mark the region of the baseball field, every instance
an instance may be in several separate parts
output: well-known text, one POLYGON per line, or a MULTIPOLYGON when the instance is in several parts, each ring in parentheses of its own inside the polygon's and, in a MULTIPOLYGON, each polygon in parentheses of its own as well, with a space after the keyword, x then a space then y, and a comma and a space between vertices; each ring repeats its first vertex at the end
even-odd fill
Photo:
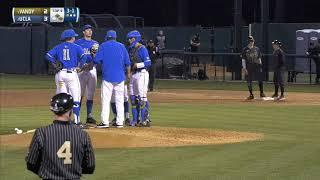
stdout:
MULTIPOLYGON (((208 179, 237 180, 241 179, 258 180, 276 179, 305 180, 315 180, 320 178, 320 85, 287 85, 286 101, 278 102, 257 100, 249 101, 243 100, 247 97, 246 84, 241 82, 186 81, 182 80, 158 80, 155 85, 156 91, 150 93, 152 128, 94 129, 88 130, 94 144, 96 157, 96 172, 92 175, 86 176, 82 179, 184 179, 208 179)), ((0 105, 1 111, 0 140, 1 180, 26 179, 39 179, 34 175, 27 171, 24 158, 33 133, 16 135, 14 129, 19 128, 25 132, 52 123, 52 114, 49 110, 49 100, 55 93, 54 76, 8 75, 1 74, 0 105)), ((94 103, 94 116, 100 122, 100 89, 97 89, 94 103)), ((265 84, 266 95, 272 95, 273 84, 265 84)), ((83 122, 85 115, 85 109, 81 113, 83 122)))

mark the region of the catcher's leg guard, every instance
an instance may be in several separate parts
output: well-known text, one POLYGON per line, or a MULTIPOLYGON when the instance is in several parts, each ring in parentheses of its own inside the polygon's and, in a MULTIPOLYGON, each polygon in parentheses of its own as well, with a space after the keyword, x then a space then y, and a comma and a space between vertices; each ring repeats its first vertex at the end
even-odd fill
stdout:
POLYGON ((149 116, 149 102, 147 101, 142 101, 141 112, 141 126, 149 127, 150 125, 150 121, 151 123, 149 116))
POLYGON ((132 95, 130 96, 132 107, 132 114, 133 118, 130 124, 133 126, 138 123, 140 110, 140 98, 141 97, 132 95))

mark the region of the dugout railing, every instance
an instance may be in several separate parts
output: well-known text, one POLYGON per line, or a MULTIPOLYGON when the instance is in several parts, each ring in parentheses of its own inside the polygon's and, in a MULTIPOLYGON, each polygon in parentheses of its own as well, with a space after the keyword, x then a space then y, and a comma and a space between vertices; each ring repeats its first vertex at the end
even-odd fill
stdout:
MULTIPOLYGON (((241 70, 241 62, 240 53, 198 53, 179 50, 162 50, 156 63, 156 77, 160 79, 196 79, 203 80, 210 79, 208 80, 226 81, 245 80, 245 76, 241 70), (200 77, 202 73, 205 73, 204 77, 200 77), (240 71, 241 76, 237 75, 240 71)), ((290 83, 304 83, 313 84, 316 76, 316 68, 312 58, 305 55, 293 54, 286 54, 286 73, 285 80, 290 83)), ((262 54, 263 68, 263 72, 265 76, 265 81, 269 81, 272 82, 273 78, 273 61, 272 54, 262 54)))

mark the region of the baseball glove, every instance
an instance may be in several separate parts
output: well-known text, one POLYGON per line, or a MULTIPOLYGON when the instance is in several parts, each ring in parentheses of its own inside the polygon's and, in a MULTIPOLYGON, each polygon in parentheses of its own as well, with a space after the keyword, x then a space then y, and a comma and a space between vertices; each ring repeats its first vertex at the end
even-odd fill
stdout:
POLYGON ((94 65, 93 66, 93 62, 89 62, 91 63, 86 63, 82 66, 81 71, 88 71, 92 70, 94 65))
POLYGON ((59 61, 54 62, 56 63, 52 63, 53 69, 54 67, 54 72, 55 74, 62 70, 63 68, 63 64, 59 61))
POLYGON ((94 55, 96 54, 99 48, 99 44, 96 43, 95 45, 94 43, 90 50, 91 54, 94 55))

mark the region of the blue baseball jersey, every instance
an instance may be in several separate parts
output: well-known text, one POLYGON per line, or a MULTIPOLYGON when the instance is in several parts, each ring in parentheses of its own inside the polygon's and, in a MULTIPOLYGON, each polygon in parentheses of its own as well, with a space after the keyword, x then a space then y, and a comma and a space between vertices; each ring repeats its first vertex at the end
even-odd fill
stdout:
MULTIPOLYGON (((143 63, 144 65, 143 69, 144 68, 147 68, 151 66, 151 58, 150 60, 149 54, 147 48, 143 45, 139 43, 138 44, 132 45, 129 47, 129 51, 130 57, 132 63, 143 63)), ((142 69, 141 67, 140 69, 142 69)))
POLYGON ((90 51, 93 45, 96 44, 100 44, 97 41, 93 40, 87 40, 83 38, 80 39, 78 39, 78 40, 74 42, 83 48, 85 54, 89 56, 87 57, 90 58, 89 61, 93 60, 92 59, 91 53, 90 51))
POLYGON ((68 42, 64 42, 56 46, 47 53, 46 56, 47 60, 52 63, 55 63, 56 60, 60 61, 63 65, 63 68, 69 69, 73 68, 78 67, 78 66, 80 62, 81 67, 87 61, 87 57, 82 48, 78 45, 73 43, 68 42))
POLYGON ((114 40, 110 40, 101 44, 99 48, 95 58, 94 59, 94 63, 98 64, 102 64, 102 79, 109 82, 114 83, 118 83, 124 81, 126 77, 125 76, 126 67, 130 66, 130 62, 128 53, 124 45, 114 40))

